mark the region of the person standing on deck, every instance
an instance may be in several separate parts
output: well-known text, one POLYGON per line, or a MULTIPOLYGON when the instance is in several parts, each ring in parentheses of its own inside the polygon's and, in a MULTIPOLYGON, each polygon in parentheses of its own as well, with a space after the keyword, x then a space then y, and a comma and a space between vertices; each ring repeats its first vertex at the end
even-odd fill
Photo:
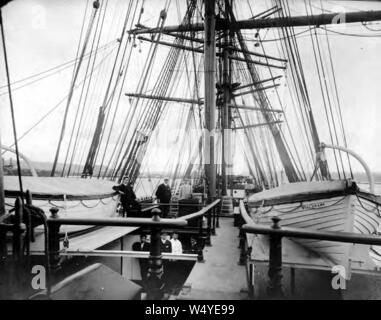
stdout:
POLYGON ((123 212, 122 216, 124 217, 128 216, 129 211, 137 206, 136 196, 131 185, 128 177, 124 177, 122 183, 123 184, 121 184, 112 188, 120 194, 120 200, 123 208, 123 212))
MULTIPOLYGON (((143 233, 140 237, 140 241, 133 243, 132 248, 133 251, 142 251, 149 252, 150 250, 150 243, 147 242, 147 236, 143 233)), ((149 266, 149 263, 147 259, 145 259, 139 258, 138 260, 139 262, 142 280, 145 285, 146 283, 149 266)))
POLYGON ((165 204, 159 208, 161 209, 161 210, 163 214, 162 217, 164 218, 168 218, 169 208, 170 210, 169 205, 171 198, 171 189, 169 185, 169 178, 164 178, 164 183, 160 184, 155 194, 160 203, 165 204))
POLYGON ((172 236, 171 240, 170 240, 172 248, 172 253, 177 254, 181 254, 183 253, 182 244, 180 240, 178 239, 178 235, 177 233, 173 233, 172 236))

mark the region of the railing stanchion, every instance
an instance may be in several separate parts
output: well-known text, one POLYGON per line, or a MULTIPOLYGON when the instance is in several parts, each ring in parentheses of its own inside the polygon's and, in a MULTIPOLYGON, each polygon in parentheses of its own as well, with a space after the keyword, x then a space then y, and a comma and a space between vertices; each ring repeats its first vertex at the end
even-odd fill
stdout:
POLYGON ((216 229, 215 231, 216 225, 216 215, 217 209, 216 211, 215 205, 212 209, 212 228, 211 233, 214 237, 216 234, 216 229))
POLYGON ((7 229, 5 225, 0 224, 0 266, 2 262, 5 261, 7 254, 7 248, 6 237, 7 229))
POLYGON ((219 228, 220 227, 219 222, 219 218, 221 210, 221 202, 219 202, 217 210, 216 219, 216 228, 219 228))
POLYGON ((59 264, 60 258, 59 254, 60 248, 60 240, 59 238, 60 224, 53 221, 58 218, 58 213, 59 209, 55 207, 50 208, 51 215, 50 219, 51 218, 53 220, 48 220, 48 246, 50 265, 50 270, 57 270, 60 266, 60 262, 59 264))
POLYGON ((212 212, 213 208, 212 208, 208 210, 207 217, 207 228, 206 239, 205 244, 209 246, 211 246, 211 238, 212 220, 212 212))
POLYGON ((202 215, 199 219, 199 231, 197 245, 198 243, 198 258, 197 256, 198 262, 204 262, 203 249, 204 245, 203 234, 203 219, 202 215))
MULTIPOLYGON (((26 228, 26 251, 28 256, 30 253, 30 244, 33 239, 34 242, 34 237, 32 229, 32 219, 31 215, 30 210, 26 210, 26 228)), ((33 200, 32 199, 32 194, 29 189, 26 192, 26 204, 28 205, 32 205, 33 200)))
MULTIPOLYGON (((164 295, 164 271, 161 250, 161 226, 151 226, 151 241, 149 261, 149 265, 147 277, 147 298, 150 300, 159 300, 163 299, 164 295)), ((156 208, 151 211, 153 215, 152 219, 159 222, 160 218, 161 210, 156 208)))
POLYGON ((242 229, 240 229, 239 234, 239 242, 240 256, 238 264, 241 265, 245 265, 246 263, 247 254, 246 249, 246 236, 245 231, 244 233, 242 229))
MULTIPOLYGON (((270 237, 269 269, 268 273, 269 277, 268 288, 268 293, 271 297, 278 298, 283 296, 282 279, 282 236, 273 234, 271 234, 270 237)), ((272 228, 275 229, 280 229, 279 223, 280 219, 279 217, 273 217, 272 219, 273 223, 272 228)))
POLYGON ((15 218, 13 230, 13 256, 18 260, 21 258, 22 254, 22 233, 23 233, 25 229, 25 225, 23 223, 23 205, 22 201, 20 197, 17 197, 15 203, 15 218))

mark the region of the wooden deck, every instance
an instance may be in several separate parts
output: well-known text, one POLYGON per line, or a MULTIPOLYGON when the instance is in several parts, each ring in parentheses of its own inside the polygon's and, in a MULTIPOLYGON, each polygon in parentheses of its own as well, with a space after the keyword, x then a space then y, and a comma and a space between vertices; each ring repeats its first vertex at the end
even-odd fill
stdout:
POLYGON ((205 262, 201 263, 196 263, 177 299, 182 300, 191 300, 195 299, 208 300, 222 299, 223 300, 238 300, 247 298, 247 280, 245 266, 238 265, 239 257, 240 252, 238 248, 239 242, 238 234, 239 230, 233 226, 234 222, 232 218, 220 218, 220 228, 216 229, 217 236, 212 237, 212 246, 204 248, 204 256, 205 262))

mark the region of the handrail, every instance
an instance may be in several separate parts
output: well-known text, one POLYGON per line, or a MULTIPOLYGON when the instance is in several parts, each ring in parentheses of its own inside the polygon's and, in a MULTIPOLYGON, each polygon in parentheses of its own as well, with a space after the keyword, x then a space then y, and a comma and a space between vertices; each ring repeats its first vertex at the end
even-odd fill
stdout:
POLYGON ((381 236, 359 234, 348 232, 342 232, 320 231, 315 230, 298 228, 284 227, 276 226, 278 227, 251 223, 253 224, 247 224, 242 226, 242 230, 247 233, 259 234, 266 235, 272 235, 284 237, 298 238, 339 242, 360 244, 369 245, 381 245, 381 236))
MULTIPOLYGON (((97 250, 99 249, 92 250, 88 250, 76 249, 74 250, 66 249, 59 252, 60 256, 68 256, 105 257, 118 257, 141 258, 149 258, 149 251, 144 251, 122 250, 97 250)), ((162 252, 162 259, 169 260, 182 260, 193 261, 197 260, 197 254, 189 253, 182 253, 180 254, 168 252, 162 252)), ((46 252, 42 250, 35 250, 31 252, 32 255, 37 256, 46 255, 46 252)))
MULTIPOLYGON (((194 219, 203 215, 219 203, 222 200, 218 199, 212 203, 198 211, 194 213, 177 218, 173 219, 160 219, 138 218, 104 218, 100 219, 98 218, 94 219, 74 218, 66 218, 54 217, 48 218, 48 223, 52 224, 61 225, 81 225, 104 226, 145 226, 149 225, 172 226, 176 226, 180 227, 185 226, 188 224, 187 220, 194 219)), ((148 212, 149 210, 160 206, 160 204, 155 204, 154 206, 147 208, 141 209, 148 212)))
POLYGON ((48 224, 59 225, 77 225, 106 226, 119 226, 123 227, 132 226, 167 226, 171 227, 176 226, 180 227, 188 225, 186 220, 180 219, 170 219, 130 218, 98 218, 94 219, 74 218, 48 218, 48 224))
MULTIPOLYGON (((65 250, 64 252, 60 252, 60 256, 85 256, 90 257, 88 256, 101 257, 119 257, 142 258, 149 258, 149 251, 140 251, 118 250, 65 250)), ((184 253, 178 254, 176 253, 162 252, 162 259, 171 260, 189 260, 193 261, 197 260, 197 254, 192 254, 184 253)))
POLYGON ((180 218, 178 219, 189 220, 194 219, 198 217, 202 216, 215 206, 222 200, 218 199, 216 200, 207 206, 200 210, 194 213, 187 215, 183 216, 180 218))
POLYGON ((56 224, 61 225, 83 225, 106 226, 150 226, 152 225, 169 226, 171 227, 176 226, 180 227, 188 225, 187 220, 194 219, 203 215, 206 213, 220 202, 219 198, 212 203, 200 210, 194 213, 188 215, 173 219, 161 219, 157 220, 146 218, 104 218, 100 219, 68 218, 61 218, 57 217, 53 218, 48 218, 48 223, 56 224))

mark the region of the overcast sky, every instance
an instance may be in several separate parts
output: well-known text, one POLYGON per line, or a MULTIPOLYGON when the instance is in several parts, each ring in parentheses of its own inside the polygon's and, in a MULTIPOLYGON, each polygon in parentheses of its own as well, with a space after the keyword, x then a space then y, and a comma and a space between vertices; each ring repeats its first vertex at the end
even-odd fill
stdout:
MULTIPOLYGON (((76 53, 86 0, 15 0, 3 8, 3 15, 11 78, 12 82, 24 78, 73 59, 76 53)), ((332 53, 344 116, 344 122, 347 133, 349 147, 364 157, 373 171, 380 171, 381 157, 381 109, 380 105, 381 101, 381 37, 356 37, 340 36, 330 35, 332 53)), ((65 96, 69 90, 72 68, 68 68, 53 76, 13 92, 18 134, 20 135, 26 131, 65 96)), ((53 161, 65 104, 61 106, 19 143, 21 151, 32 159, 40 161, 53 161)), ((299 37, 298 42, 311 95, 315 110, 318 110, 320 90, 316 82, 316 69, 312 61, 311 45, 309 37, 299 37)), ((123 12, 129 2, 122 0, 110 0, 110 13, 104 22, 108 32, 101 43, 105 44, 116 38, 121 26, 123 12)), ((10 145, 13 141, 8 99, 5 89, 0 88, 0 125, 3 145, 10 145)), ((381 10, 381 3, 362 1, 324 1, 324 5, 327 10, 343 9, 348 11, 363 10, 381 10)), ((147 2, 146 9, 142 22, 150 26, 155 26, 162 4, 152 0, 147 2)), ((381 35, 381 32, 371 32, 361 25, 337 26, 338 31, 342 32, 369 35, 381 35)), ((304 5, 301 0, 289 1, 294 14, 304 14, 304 5)), ((3 60, 1 58, 0 69, 0 87, 6 84, 3 60)), ((263 1, 252 1, 254 9, 260 11, 268 6, 263 1)), ((314 112, 319 125, 325 122, 323 112, 314 112)), ((327 132, 320 128, 321 140, 329 142, 327 132)), ((138 69, 144 63, 138 59, 133 61, 134 67, 138 69)), ((177 24, 176 18, 170 18, 166 24, 177 24)), ((375 29, 381 29, 381 24, 375 23, 370 26, 375 29)), ((115 44, 104 50, 105 55, 114 48, 115 44)), ((122 103, 128 105, 128 99, 122 96, 122 103)), ((321 1, 313 1, 319 7, 321 1)), ((94 111, 100 106, 96 104, 94 111)))

